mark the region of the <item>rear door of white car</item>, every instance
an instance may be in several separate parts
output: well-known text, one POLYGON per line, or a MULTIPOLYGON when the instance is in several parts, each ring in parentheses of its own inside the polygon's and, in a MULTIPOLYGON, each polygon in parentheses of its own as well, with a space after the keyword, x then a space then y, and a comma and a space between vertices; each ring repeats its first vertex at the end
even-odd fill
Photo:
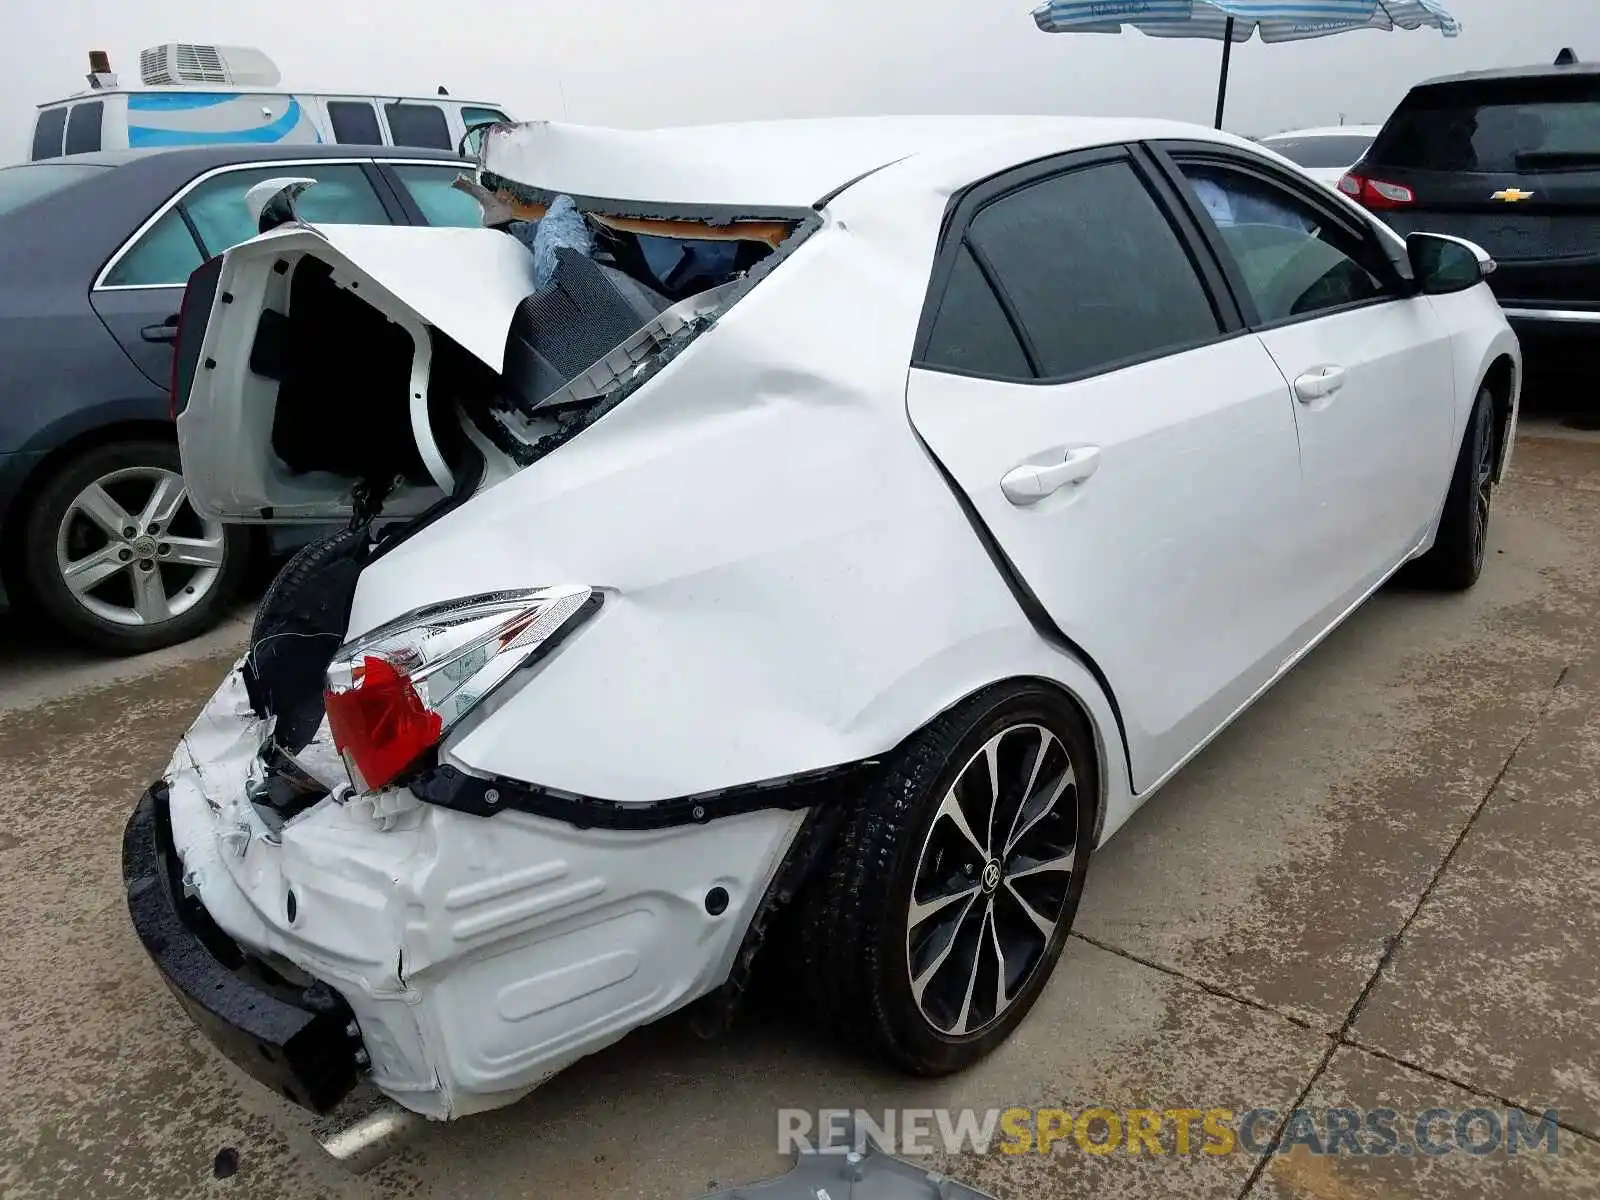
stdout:
POLYGON ((1143 790, 1163 777, 1275 675, 1310 616, 1306 591, 1284 588, 1284 575, 1299 558, 1305 516, 1294 409, 1287 382, 1259 338, 1249 332, 1178 193, 1143 150, 1118 148, 1033 164, 974 188, 953 212, 935 268, 908 388, 909 417, 1021 591, 1108 677, 1128 739, 1136 789, 1143 790))
POLYGON ((1382 242, 1364 219, 1345 213, 1343 204, 1257 157, 1223 149, 1177 146, 1163 156, 1210 240, 1247 321, 1257 332, 1293 389, 1307 499, 1303 539, 1290 577, 1308 584, 1328 602, 1320 617, 1326 625, 1380 582, 1423 538, 1439 511, 1453 463, 1456 382, 1449 331, 1429 300, 1406 287, 1382 242))

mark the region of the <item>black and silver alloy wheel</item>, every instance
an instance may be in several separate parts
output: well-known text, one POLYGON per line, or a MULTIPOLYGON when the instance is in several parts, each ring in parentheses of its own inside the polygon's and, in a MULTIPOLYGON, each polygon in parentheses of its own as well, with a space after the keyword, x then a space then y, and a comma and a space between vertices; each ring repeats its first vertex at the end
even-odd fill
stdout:
POLYGON ((1480 390, 1466 426, 1442 510, 1435 543, 1428 552, 1407 566, 1402 578, 1413 585, 1435 590, 1464 591, 1475 585, 1485 566, 1500 436, 1496 418, 1494 394, 1487 385, 1480 390))
POLYGON ((1090 856, 1099 798, 1093 737, 1076 705, 1049 686, 1031 681, 993 685, 937 718, 885 759, 881 772, 847 816, 835 847, 808 887, 800 917, 801 965, 813 1005, 839 1037, 914 1074, 938 1075, 962 1069, 990 1054, 1021 1023, 1047 983, 1072 927, 1090 856))
POLYGON ((1473 479, 1473 557, 1480 567, 1485 557, 1492 500, 1495 448, 1492 406, 1479 402, 1474 411, 1474 428, 1472 437, 1474 450, 1473 479))
POLYGON ((913 998, 923 1016, 935 1029, 957 1036, 979 1033, 1003 1016, 1048 953, 1069 895, 1076 853, 1075 772, 1060 739, 1040 724, 1021 724, 994 735, 973 755, 943 798, 920 851, 907 915, 906 964, 913 998))

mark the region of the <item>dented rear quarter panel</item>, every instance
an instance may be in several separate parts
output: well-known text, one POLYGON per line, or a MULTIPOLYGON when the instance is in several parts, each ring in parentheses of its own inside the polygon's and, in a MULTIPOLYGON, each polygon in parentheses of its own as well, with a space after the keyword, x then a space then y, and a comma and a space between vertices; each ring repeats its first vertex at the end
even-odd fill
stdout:
MULTIPOLYGON (((581 582, 609 592, 601 612, 535 671, 487 701, 445 746, 443 758, 465 768, 624 803, 695 794, 853 761, 886 752, 938 712, 996 679, 1023 675, 1054 679, 1082 697, 1100 731, 1116 727, 1088 672, 1035 633, 908 423, 904 398, 910 352, 944 205, 932 195, 917 211, 880 214, 878 206, 840 204, 792 257, 638 391, 580 436, 402 543, 367 569, 356 592, 351 637, 427 602, 503 588, 581 582)), ((1120 748, 1107 763, 1114 782, 1120 748)))

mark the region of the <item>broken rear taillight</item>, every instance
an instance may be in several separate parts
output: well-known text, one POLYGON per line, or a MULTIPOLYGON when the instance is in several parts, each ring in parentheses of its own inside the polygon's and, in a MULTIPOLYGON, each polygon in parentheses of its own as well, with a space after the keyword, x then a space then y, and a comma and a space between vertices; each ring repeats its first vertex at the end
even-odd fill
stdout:
POLYGON ((590 587, 568 586, 495 593, 429 606, 392 621, 342 647, 328 668, 324 701, 332 737, 358 792, 376 791, 394 784, 433 751, 450 729, 515 672, 543 654, 598 607, 600 595, 590 587))

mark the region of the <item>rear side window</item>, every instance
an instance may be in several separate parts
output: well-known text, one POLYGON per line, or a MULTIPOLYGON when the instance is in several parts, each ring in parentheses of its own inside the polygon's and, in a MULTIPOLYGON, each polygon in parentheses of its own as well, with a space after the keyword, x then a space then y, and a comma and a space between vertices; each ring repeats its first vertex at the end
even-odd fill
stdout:
POLYGON ((1444 172, 1507 174, 1569 166, 1600 168, 1600 77, 1514 81, 1504 85, 1423 89, 1409 96, 1389 121, 1368 157, 1368 166, 1444 172))
POLYGON ((175 207, 162 216, 116 263, 104 280, 106 286, 175 286, 182 283, 202 262, 202 253, 178 211, 175 207))
POLYGON ((1260 144, 1306 169, 1334 169, 1347 168, 1356 163, 1371 145, 1371 138, 1363 136, 1329 135, 1312 137, 1266 139, 1260 144))
POLYGON ((442 109, 438 105, 393 103, 385 105, 385 113, 395 145, 449 151, 453 149, 447 121, 442 109))
POLYGON ((62 153, 63 139, 67 118, 67 109, 63 107, 41 110, 38 116, 33 139, 30 157, 34 160, 57 157, 62 153))
POLYGON ((1008 194, 984 208, 972 221, 967 240, 986 261, 1017 318, 1043 378, 1083 375, 1125 361, 1178 350, 1216 337, 1222 328, 1204 287, 1176 232, 1130 164, 1115 162, 1051 178, 1008 194))
POLYGON ((69 155, 99 151, 102 145, 101 130, 103 101, 91 101, 73 105, 67 124, 65 140, 65 153, 69 155))
POLYGON ((983 275, 969 249, 961 248, 938 310, 923 359, 925 365, 994 378, 1031 379, 1033 373, 1022 346, 995 293, 983 275))
POLYGON ((268 179, 290 175, 316 178, 317 182, 298 197, 295 208, 310 223, 390 224, 388 214, 362 168, 352 164, 315 164, 290 167, 271 167, 225 172, 198 185, 183 201, 183 206, 209 254, 217 254, 256 235, 257 230, 243 199, 249 188, 268 179))
POLYGON ((341 144, 370 145, 383 145, 383 140, 374 106, 369 102, 346 101, 329 101, 326 106, 335 141, 341 144))
POLYGON ((477 200, 453 186, 455 180, 462 175, 462 168, 411 164, 397 162, 389 164, 402 186, 420 210, 426 223, 431 226, 478 227, 482 225, 483 210, 477 200))

